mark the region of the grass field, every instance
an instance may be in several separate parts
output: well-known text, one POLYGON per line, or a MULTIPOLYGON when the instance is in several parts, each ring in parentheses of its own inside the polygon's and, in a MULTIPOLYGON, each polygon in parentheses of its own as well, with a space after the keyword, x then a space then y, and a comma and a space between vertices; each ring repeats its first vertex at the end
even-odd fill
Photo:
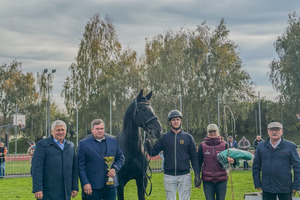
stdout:
MULTIPOLYGON (((34 195, 31 193, 32 189, 32 182, 30 177, 25 178, 8 178, 0 179, 0 199, 7 200, 34 200, 34 195)), ((254 188, 252 178, 252 174, 251 170, 236 170, 232 172, 234 199, 237 200, 242 200, 245 193, 257 192, 254 188)), ((151 196, 147 196, 146 199, 152 200, 161 200, 165 199, 165 193, 163 185, 163 173, 152 173, 152 185, 153 187, 151 196)), ((125 200, 138 200, 137 195, 135 183, 134 181, 130 181, 125 188, 125 200)), ((193 188, 192 191, 191 200, 204 199, 203 189, 193 188)), ((226 200, 231 200, 231 185, 229 179, 226 200)), ((78 200, 82 198, 80 198, 81 190, 74 200, 78 200)))

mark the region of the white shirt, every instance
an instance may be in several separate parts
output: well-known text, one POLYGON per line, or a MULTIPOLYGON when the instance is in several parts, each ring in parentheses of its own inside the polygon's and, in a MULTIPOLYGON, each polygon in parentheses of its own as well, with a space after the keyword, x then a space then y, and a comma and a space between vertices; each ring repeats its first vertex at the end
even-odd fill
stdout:
POLYGON ((275 143, 277 144, 273 145, 271 141, 270 139, 270 142, 271 146, 275 149, 279 144, 280 143, 282 139, 280 137, 280 140, 275 143))

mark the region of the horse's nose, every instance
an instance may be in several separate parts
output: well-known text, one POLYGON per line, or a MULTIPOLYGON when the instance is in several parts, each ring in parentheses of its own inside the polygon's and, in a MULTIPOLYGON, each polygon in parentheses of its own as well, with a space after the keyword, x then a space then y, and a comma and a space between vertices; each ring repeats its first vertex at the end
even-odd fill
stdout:
POLYGON ((159 129, 155 131, 154 135, 155 135, 157 139, 160 139, 162 135, 161 133, 161 129, 159 129))

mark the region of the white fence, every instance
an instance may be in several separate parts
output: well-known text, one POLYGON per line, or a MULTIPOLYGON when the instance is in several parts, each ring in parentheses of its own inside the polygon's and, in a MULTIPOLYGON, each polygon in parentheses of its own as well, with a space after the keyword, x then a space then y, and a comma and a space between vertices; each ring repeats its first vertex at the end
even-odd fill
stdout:
POLYGON ((31 160, 31 156, 30 156, 26 154, 8 154, 6 155, 5 170, 5 177, 21 177, 30 176, 31 160))
MULTIPOLYGON (((5 170, 5 176, 8 177, 19 177, 30 176, 31 160, 31 156, 30 156, 26 154, 8 154, 6 159, 5 170)), ((154 157, 148 157, 149 160, 150 158, 150 166, 152 171, 155 172, 159 172, 163 171, 162 158, 158 155, 154 157)), ((249 161, 249 165, 252 166, 252 161, 249 161)), ((240 166, 241 169, 244 166, 240 166)))

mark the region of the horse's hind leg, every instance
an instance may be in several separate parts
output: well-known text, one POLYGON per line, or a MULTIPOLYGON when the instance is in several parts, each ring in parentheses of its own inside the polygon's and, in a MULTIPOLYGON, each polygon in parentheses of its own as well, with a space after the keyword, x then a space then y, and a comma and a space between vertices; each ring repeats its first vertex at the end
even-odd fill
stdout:
POLYGON ((136 183, 138 192, 138 199, 141 200, 145 200, 145 190, 147 186, 147 181, 146 177, 143 181, 143 177, 140 177, 136 179, 136 183))

